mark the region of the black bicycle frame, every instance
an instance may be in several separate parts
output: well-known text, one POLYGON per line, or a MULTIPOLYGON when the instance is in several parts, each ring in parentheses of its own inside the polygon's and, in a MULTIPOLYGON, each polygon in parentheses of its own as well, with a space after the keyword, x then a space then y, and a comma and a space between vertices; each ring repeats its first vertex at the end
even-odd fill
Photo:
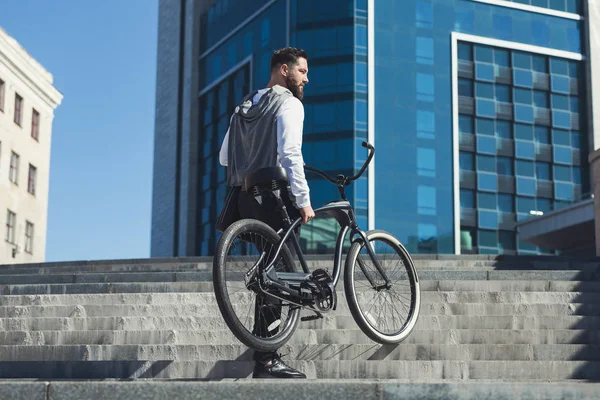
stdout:
MULTIPOLYGON (((286 230, 284 235, 281 240, 273 257, 267 266, 259 268, 259 274, 262 274, 263 281, 270 286, 275 287, 286 292, 295 297, 300 297, 300 292, 290 287, 286 282, 300 282, 306 279, 310 274, 306 261, 298 243, 294 230, 301 222, 303 218, 297 218, 286 230), (304 273, 276 272, 274 264, 288 239, 292 240, 302 267, 304 273)), ((361 240, 364 244, 377 270, 385 280, 383 287, 389 287, 390 282, 375 255, 372 247, 367 238, 366 233, 359 228, 356 222, 353 209, 350 203, 346 200, 340 200, 329 203, 322 207, 315 210, 315 215, 325 215, 335 218, 341 227, 337 237, 334 255, 333 275, 332 278, 335 284, 338 282, 341 271, 341 262, 343 250, 343 244, 349 229, 351 232, 351 242, 361 240), (353 237, 358 234, 358 238, 353 237)), ((367 272, 363 263, 359 261, 359 266, 371 285, 375 286, 375 284, 367 272)))

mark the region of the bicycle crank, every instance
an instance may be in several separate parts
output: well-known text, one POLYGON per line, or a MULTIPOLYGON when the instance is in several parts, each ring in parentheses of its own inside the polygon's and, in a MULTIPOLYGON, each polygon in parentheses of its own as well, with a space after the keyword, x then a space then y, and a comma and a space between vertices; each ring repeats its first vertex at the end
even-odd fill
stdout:
POLYGON ((303 282, 301 284, 301 288, 310 290, 314 299, 314 306, 319 312, 325 312, 336 309, 337 301, 337 296, 333 284, 333 280, 327 271, 322 269, 318 269, 313 271, 311 275, 303 282))

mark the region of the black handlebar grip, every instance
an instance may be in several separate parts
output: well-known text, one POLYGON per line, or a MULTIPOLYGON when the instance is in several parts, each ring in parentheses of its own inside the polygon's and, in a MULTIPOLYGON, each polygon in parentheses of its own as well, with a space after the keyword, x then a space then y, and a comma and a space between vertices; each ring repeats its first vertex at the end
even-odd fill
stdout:
POLYGON ((373 146, 369 143, 367 141, 363 141, 362 144, 362 146, 368 149, 373 149, 373 146))

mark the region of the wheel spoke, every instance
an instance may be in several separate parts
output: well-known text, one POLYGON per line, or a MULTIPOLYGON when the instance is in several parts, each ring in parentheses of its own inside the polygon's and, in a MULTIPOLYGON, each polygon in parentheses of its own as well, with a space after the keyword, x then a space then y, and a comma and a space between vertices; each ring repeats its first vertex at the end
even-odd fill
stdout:
POLYGON ((414 303, 416 300, 415 291, 419 290, 418 282, 413 277, 417 275, 412 262, 390 234, 375 233, 369 236, 369 241, 373 248, 379 264, 391 284, 391 288, 384 288, 385 281, 375 266, 373 261, 363 245, 359 252, 354 247, 354 264, 346 274, 347 284, 352 287, 349 302, 354 313, 362 314, 363 318, 356 320, 369 336, 392 341, 396 337, 405 337, 409 332, 404 332, 407 326, 414 327, 410 322, 416 320, 419 305, 414 303))

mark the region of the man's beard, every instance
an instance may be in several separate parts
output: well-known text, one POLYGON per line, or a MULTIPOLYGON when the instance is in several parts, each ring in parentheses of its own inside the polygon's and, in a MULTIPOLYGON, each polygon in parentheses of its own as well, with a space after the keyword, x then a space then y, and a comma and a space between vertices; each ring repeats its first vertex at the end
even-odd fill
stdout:
POLYGON ((291 91, 294 96, 300 100, 304 99, 303 98, 303 85, 299 85, 295 84, 295 83, 289 75, 287 78, 286 76, 286 82, 287 88, 291 91))

